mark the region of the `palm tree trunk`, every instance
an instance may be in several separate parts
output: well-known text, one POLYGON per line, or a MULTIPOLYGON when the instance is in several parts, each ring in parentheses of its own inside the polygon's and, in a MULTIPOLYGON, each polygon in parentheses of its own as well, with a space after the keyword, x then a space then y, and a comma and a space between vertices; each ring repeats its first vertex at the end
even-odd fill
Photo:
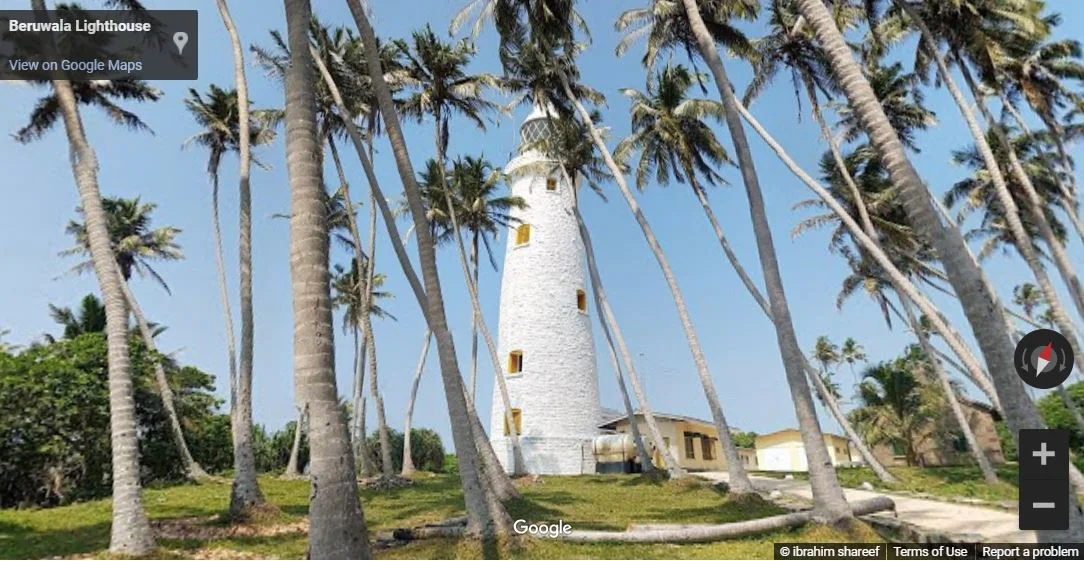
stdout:
POLYGON ((375 338, 372 325, 371 314, 375 274, 376 216, 375 203, 370 190, 369 249, 369 257, 365 271, 365 290, 362 301, 361 317, 364 337, 367 343, 368 351, 367 363, 369 368, 370 391, 376 413, 378 428, 378 436, 381 446, 381 472, 386 477, 392 477, 394 473, 391 454, 389 433, 387 425, 383 400, 379 390, 375 338))
POLYGON ((381 472, 384 477, 392 477, 394 473, 390 447, 390 441, 383 402, 379 389, 376 365, 376 355, 375 338, 371 328, 364 331, 369 343, 369 354, 368 358, 370 387, 370 394, 374 404, 378 426, 378 437, 381 447, 381 472))
MULTIPOLYGON (((1011 141, 1003 129, 990 113, 985 101, 962 56, 955 51, 954 58, 989 128, 1004 147, 1014 177, 1024 192, 1024 203, 1027 209, 1049 249, 1051 259, 1055 264, 1065 284, 1079 315, 1084 318, 1084 290, 1067 256, 1064 246, 1054 233, 1042 207, 1042 202, 1030 178, 1021 165, 1011 141)), ((1018 209, 1002 176, 1000 187, 996 178, 1001 174, 995 159, 986 164, 998 194, 999 200, 1006 209, 1005 216, 1016 241, 1016 247, 1033 271, 1060 328, 1074 345, 1074 351, 1080 351, 1074 324, 1065 311, 1032 245, 1032 238, 1023 227, 1018 209)))
MULTIPOLYGON (((417 276, 407 254, 402 240, 394 228, 395 219, 381 189, 373 168, 371 159, 365 152, 365 144, 357 127, 352 121, 346 120, 345 126, 370 186, 373 191, 385 225, 388 229, 393 248, 423 314, 428 319, 428 297, 417 276)), ((479 454, 479 467, 482 480, 489 486, 481 490, 486 493, 485 500, 489 501, 491 494, 501 501, 520 497, 512 481, 500 466, 499 461, 488 440, 473 405, 465 391, 465 386, 461 382, 458 387, 463 395, 469 415, 467 421, 472 426, 471 437, 479 454)), ((338 88, 320 59, 314 56, 314 61, 324 80, 339 110, 345 113, 346 109, 338 88)), ((461 473, 461 478, 470 476, 461 473)), ((373 145, 369 144, 370 152, 373 145)))
POLYGON ((250 509, 264 504, 265 500, 259 487, 252 443, 252 379, 254 340, 253 329, 251 205, 250 172, 251 166, 249 103, 242 44, 225 0, 216 0, 218 10, 229 36, 232 50, 238 103, 239 185, 239 246, 241 338, 238 378, 236 383, 237 395, 232 398, 231 419, 235 474, 231 490, 230 509, 231 516, 240 516, 250 509))
MULTIPOLYGON (((142 503, 137 425, 128 344, 127 312, 122 287, 123 280, 117 270, 107 227, 107 218, 102 206, 97 174, 98 166, 96 156, 86 137, 71 84, 68 80, 53 80, 52 84, 60 110, 69 144, 71 166, 84 214, 89 250, 106 311, 106 322, 111 449, 112 457, 112 520, 109 551, 112 555, 143 556, 151 554, 155 547, 153 535, 142 503)), ((33 8, 41 18, 45 9, 43 0, 33 0, 33 8)))
POLYGON ((285 77, 286 149, 288 174, 291 186, 290 251, 292 295, 295 322, 294 337, 294 358, 295 380, 299 401, 309 407, 310 461, 311 490, 308 557, 321 559, 342 558, 362 559, 369 556, 368 536, 363 512, 359 502, 353 454, 339 403, 334 370, 333 333, 328 263, 329 246, 326 199, 321 183, 321 171, 316 164, 321 147, 317 137, 311 55, 309 51, 309 30, 312 14, 309 0, 284 0, 288 31, 290 58, 285 77))
POLYGON ((307 407, 298 407, 298 414, 290 454, 284 475, 285 478, 292 479, 300 477, 302 468, 299 464, 301 442, 307 407))
POLYGON ((509 429, 509 438, 511 442, 513 455, 512 475, 522 475, 526 473, 526 465, 512 414, 512 406, 503 369, 491 334, 483 317, 478 295, 477 287, 472 280, 466 252, 463 244, 453 202, 445 186, 445 201, 447 205, 460 260, 461 267, 467 286, 473 314, 473 322, 481 331, 488 350, 495 374, 495 378, 504 408, 504 420, 509 429))
MULTIPOLYGON (((364 384, 367 352, 369 337, 361 337, 359 343, 358 330, 364 326, 354 328, 354 341, 355 363, 351 405, 355 415, 351 418, 350 434, 356 460, 360 460, 359 464, 362 475, 368 476, 372 474, 373 470, 367 449, 363 418, 361 414, 364 395, 364 384)), ((368 269, 362 269, 361 264, 368 262, 373 266, 371 260, 367 260, 362 249, 360 234, 347 180, 333 135, 328 135, 326 139, 336 170, 343 195, 343 203, 347 211, 347 223, 359 275, 364 274, 368 275, 368 269)), ((374 210, 370 208, 370 253, 375 247, 374 210)), ((310 53, 314 60, 319 60, 319 55, 311 48, 310 53)), ((366 282, 366 295, 372 283, 366 282)), ((371 303, 367 306, 363 303, 363 310, 369 310, 371 303)), ((363 300, 368 296, 363 295, 363 300)))
POLYGON ((682 294, 666 257, 647 220, 624 179, 624 174, 602 139, 588 112, 572 92, 566 76, 562 73, 560 77, 565 95, 573 105, 616 181, 624 199, 637 222, 649 247, 658 263, 672 295, 701 382, 712 413, 714 423, 728 466, 730 490, 736 494, 753 493, 754 489, 740 460, 718 398, 706 359, 703 353, 682 294))
MULTIPOLYGON (((154 360, 154 373, 157 390, 165 411, 170 430, 170 434, 179 454, 186 479, 197 481, 210 477, 194 459, 189 451, 174 403, 174 394, 169 385, 167 376, 160 360, 154 360)), ((157 353, 153 334, 146 320, 127 283, 122 282, 121 287, 123 291, 127 308, 134 317, 144 343, 149 351, 157 353)), ((118 267, 117 273, 121 274, 118 267)))
POLYGON ((808 462, 810 479, 814 500, 814 510, 818 512, 818 517, 830 521, 850 517, 851 513, 838 480, 817 418, 812 394, 803 373, 803 355, 798 345, 786 297, 759 181, 740 116, 735 107, 737 103, 715 44, 699 14, 699 9, 695 0, 683 0, 686 14, 702 55, 711 69, 722 99, 727 123, 734 145, 747 194, 752 222, 774 326, 808 462))
POLYGON ((401 476, 408 477, 414 474, 416 469, 412 459, 412 438, 411 434, 412 428, 412 417, 420 381, 424 368, 432 337, 431 332, 427 327, 422 350, 416 369, 413 376, 410 397, 407 405, 404 426, 403 438, 404 438, 401 476))
MULTIPOLYGON (((440 365, 455 446, 458 456, 461 480, 468 517, 467 534, 488 537, 509 533, 511 529, 511 519, 485 478, 486 469, 479 459, 475 433, 450 332, 448 328, 435 258, 435 249, 425 221, 424 207, 391 93, 384 79, 378 54, 375 49, 367 48, 365 52, 370 76, 408 202, 418 241, 418 250, 425 287, 423 291, 413 269, 396 234, 390 211, 377 185, 367 158, 362 159, 366 174, 380 204, 385 223, 401 264, 409 279, 436 339, 440 365)), ((376 45, 375 35, 359 0, 346 0, 365 45, 376 45)), ((354 126, 348 125, 351 137, 360 153, 360 135, 354 126)), ((342 108, 341 98, 336 94, 336 103, 342 108)), ((332 82, 324 69, 325 81, 332 82)))
MULTIPOLYGON (((840 219, 855 241, 883 268, 890 278, 924 314, 929 317, 933 326, 942 336, 951 349, 967 367, 967 372, 971 379, 990 400, 994 407, 1000 411, 1000 401, 994 386, 976 357, 956 331, 951 328, 946 319, 926 296, 901 272, 873 239, 866 235, 863 229, 827 190, 798 166, 782 147, 747 110, 739 104, 737 109, 743 117, 794 175, 823 200, 840 219)), ((977 271, 979 267, 970 256, 969 248, 963 245, 964 256, 977 271)), ((932 200, 927 194, 926 201, 932 200)))
MULTIPOLYGON (((884 159, 893 183, 899 187, 905 208, 918 233, 929 237, 937 249, 950 282, 959 298, 984 355, 1011 432, 1016 436, 1021 429, 1043 428, 1043 423, 1034 405, 1028 397, 1013 368, 1011 338, 1000 313, 1001 307, 996 294, 991 291, 982 271, 971 261, 959 229, 941 224, 924 185, 908 158, 904 148, 834 21, 823 0, 797 0, 798 8, 810 23, 825 51, 837 80, 875 147, 884 159)), ((1084 522, 1078 510, 1070 509, 1070 531, 1038 531, 1038 539, 1043 542, 1067 541, 1074 542, 1084 540, 1084 522)))
POLYGON ((562 166, 561 170, 567 184, 574 185, 572 192, 574 199, 572 207, 575 213, 578 227, 584 247, 596 312, 599 317, 600 326, 606 339, 618 385, 639 457, 644 472, 654 471, 655 468, 646 450, 624 382, 620 364, 617 357, 619 352, 625 364, 638 403, 654 446, 659 453, 671 479, 680 479, 688 475, 680 466, 662 437, 661 432, 641 386, 631 357, 619 327, 614 319, 603 286, 597 264, 589 231, 579 211, 578 198, 579 184, 568 177, 567 170, 562 166), (614 343, 615 337, 617 342, 616 349, 614 343))
MULTIPOLYGON (((472 401, 476 400, 477 379, 478 345, 478 336, 476 320, 472 313, 471 322, 471 376, 470 380, 471 396, 472 401)), ((473 284, 477 289, 479 281, 479 232, 473 231, 470 261, 473 268, 473 284)))

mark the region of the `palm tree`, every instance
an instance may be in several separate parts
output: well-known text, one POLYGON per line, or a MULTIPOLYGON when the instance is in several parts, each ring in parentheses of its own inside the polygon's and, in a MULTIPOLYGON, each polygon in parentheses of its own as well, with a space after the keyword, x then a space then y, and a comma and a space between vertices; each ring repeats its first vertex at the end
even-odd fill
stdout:
MULTIPOLYGON (((1002 320, 1000 303, 984 273, 972 259, 958 228, 943 225, 924 185, 868 82, 863 75, 839 29, 834 24, 830 11, 821 0, 796 0, 800 11, 814 30, 821 46, 829 58, 833 73, 872 143, 885 162, 893 182, 899 189, 911 222, 919 233, 929 238, 937 250, 948 278, 961 302, 975 337, 980 346, 1011 431, 1029 428, 1041 428, 1043 424, 1035 407, 1017 380, 1012 364, 1011 340, 1006 323, 1002 320)), ((1084 530, 1084 526, 1079 515, 1073 520, 1070 533, 1040 532, 1040 539, 1077 539, 1084 530)))
POLYGON ((812 353, 812 358, 820 365, 821 375, 829 379, 833 376, 832 367, 842 362, 839 346, 834 343, 825 335, 820 335, 816 340, 812 353))
POLYGON ((731 27, 715 28, 728 34, 713 36, 705 20, 715 24, 736 18, 754 18, 759 10, 759 3, 743 0, 709 1, 702 7, 694 0, 682 0, 683 12, 674 10, 664 14, 657 12, 653 13, 648 40, 660 50, 679 47, 690 53, 696 51, 710 67, 721 97, 723 112, 734 146, 749 201, 749 207, 766 287, 768 304, 773 322, 810 467, 810 479, 814 490, 815 508, 819 516, 831 521, 850 517, 850 510, 834 472, 816 415, 812 394, 806 380, 805 359, 797 343, 780 275, 770 228, 768 224, 759 183, 733 92, 717 50, 716 41, 744 45, 747 41, 731 27), (705 7, 708 18, 701 15, 705 7))
POLYGON ((312 64, 309 48, 309 24, 312 13, 308 0, 284 0, 290 60, 285 77, 285 104, 287 169, 291 185, 291 272, 295 322, 294 339, 296 384, 299 402, 307 406, 310 420, 311 475, 313 486, 310 502, 309 556, 316 558, 366 558, 369 554, 368 536, 363 512, 358 499, 357 483, 349 435, 339 404, 334 371, 332 323, 328 263, 329 246, 326 199, 316 161, 321 145, 317 132, 312 64))
MULTIPOLYGON (((235 471, 230 500, 230 514, 236 517, 245 516, 248 510, 265 505, 265 500, 259 487, 252 443, 252 409, 251 400, 253 335, 251 265, 251 194, 249 176, 250 146, 268 144, 274 137, 273 123, 278 117, 277 112, 268 110, 250 111, 242 69, 237 90, 223 90, 212 83, 205 97, 191 88, 185 101, 186 107, 203 130, 185 141, 184 146, 195 144, 208 149, 207 171, 212 181, 212 227, 227 343, 231 396, 231 431, 234 449, 235 471), (239 368, 230 301, 228 294, 219 213, 219 168, 223 155, 235 151, 240 158, 241 174, 239 193, 239 234, 242 337, 239 368)), ((224 21, 229 19, 225 6, 219 5, 224 21)), ((232 28, 232 20, 226 26, 232 28)))
POLYGON ((864 347, 851 337, 847 337, 843 343, 840 350, 840 356, 843 361, 847 363, 852 372, 855 377, 855 382, 857 385, 857 376, 854 370, 854 364, 857 362, 865 362, 867 358, 864 347))
POLYGON ((100 300, 94 294, 88 294, 80 302, 79 308, 75 311, 66 307, 62 308, 51 304, 49 305, 50 315, 54 321, 63 326, 63 339, 72 339, 87 333, 104 333, 106 328, 106 316, 105 309, 100 300))
MULTIPOLYGON (((401 113, 422 122, 428 115, 433 117, 436 150, 435 169, 441 174, 436 178, 440 184, 449 183, 445 170, 449 138, 449 124, 454 113, 466 118, 482 130, 486 129, 485 115, 499 110, 499 105, 485 98, 486 91, 499 88, 498 77, 487 73, 469 74, 466 67, 475 56, 475 46, 465 39, 452 43, 442 42, 427 25, 424 30, 413 32, 411 44, 401 41, 395 42, 405 60, 403 84, 409 92, 403 102, 401 113)), ((473 283, 478 284, 478 243, 481 232, 472 227, 472 220, 479 219, 484 223, 474 225, 485 229, 490 219, 477 213, 486 214, 484 206, 479 208, 464 207, 474 211, 470 216, 462 216, 463 224, 472 238, 473 283)), ((478 335, 476 321, 472 312, 471 367, 470 397, 474 400, 477 376, 478 335)), ((485 163, 479 160, 472 163, 479 166, 485 163)), ((490 191, 495 191, 497 183, 490 186, 490 191)), ((480 203, 476 200, 469 203, 480 203)))
MULTIPOLYGON (((107 216, 108 227, 117 268, 124 282, 121 286, 129 312, 135 318, 139 332, 149 350, 156 351, 155 334, 146 320, 127 284, 134 273, 151 277, 169 293, 169 286, 150 263, 156 260, 172 261, 183 259, 183 255, 175 239, 181 230, 173 227, 151 228, 152 214, 157 206, 151 203, 142 203, 140 199, 104 198, 102 204, 107 216)), ((192 456, 188 448, 165 371, 160 361, 154 364, 156 387, 166 413, 171 432, 186 477, 194 481, 206 478, 207 474, 192 456)), ((90 254, 85 223, 72 220, 65 230, 76 239, 77 245, 60 253, 62 255, 81 255, 90 254)), ((72 268, 73 272, 86 272, 92 268, 92 261, 84 261, 72 268)), ((79 207, 76 212, 84 214, 79 207)))
POLYGON ((859 407, 851 413, 852 419, 871 442, 888 446, 896 453, 904 456, 908 466, 918 465, 919 449, 931 433, 927 430, 936 417, 937 405, 916 375, 914 370, 924 368, 925 361, 917 349, 912 348, 905 357, 871 366, 864 371, 858 394, 859 407))
MULTIPOLYGON (((115 99, 128 101, 151 102, 158 101, 162 95, 161 91, 140 80, 113 80, 108 81, 90 80, 70 83, 76 104, 98 107, 103 110, 108 118, 115 123, 135 131, 152 132, 149 126, 136 114, 116 104, 115 99)), ((13 134, 15 141, 26 144, 42 138, 63 117, 58 96, 54 89, 52 94, 40 98, 31 114, 28 123, 13 134)), ((49 83, 41 82, 43 86, 49 83)))
MULTIPOLYGON (((386 280, 386 276, 382 274, 374 274, 371 279, 363 276, 370 266, 364 262, 360 264, 354 259, 349 270, 339 265, 335 265, 332 274, 333 305, 344 308, 343 323, 342 327, 345 332, 353 332, 355 353, 359 348, 358 341, 360 332, 366 331, 365 317, 397 319, 376 302, 391 297, 391 293, 380 290, 386 280), (371 282, 372 291, 368 286, 371 282)), ((382 455, 381 464, 382 474, 390 477, 392 468, 390 440, 375 370, 370 364, 371 373, 370 380, 374 402, 377 411, 378 429, 382 455)), ((370 363, 374 362, 376 358, 375 335, 367 335, 370 363)), ((366 449, 362 448, 361 464, 364 473, 371 472, 366 449)), ((357 416, 364 416, 364 399, 361 406, 352 413, 357 416)), ((364 435, 364 417, 356 421, 364 435)), ((358 361, 363 360, 360 355, 354 359, 358 361)))
MULTIPOLYGON (((1033 249, 1018 206, 1011 193, 992 148, 973 113, 955 83, 939 45, 942 40, 948 45, 948 52, 966 82, 987 125, 1002 146, 1012 146, 1005 130, 992 116, 966 59, 987 75, 993 74, 990 45, 1006 40, 997 25, 1002 24, 1012 27, 1030 18, 1031 23, 1041 26, 1034 9, 1038 4, 1017 4, 1000 10, 982 0, 965 1, 952 6, 945 6, 939 3, 923 3, 918 6, 897 0, 893 3, 904 13, 909 23, 921 32, 920 47, 927 58, 932 58, 937 62, 938 75, 948 88, 967 123, 978 148, 999 202, 1005 209, 1005 223, 1025 261, 1033 273, 1039 286, 1049 300, 1062 330, 1073 333, 1072 323, 1061 304, 1053 286, 1033 249)), ((1011 173, 1022 189, 1024 208, 1047 243, 1054 261, 1080 314, 1084 316, 1084 291, 1061 245, 1043 212, 1041 198, 1021 164, 1015 150, 1004 151, 1009 161, 1011 173)), ((1080 347, 1074 337, 1069 336, 1074 348, 1080 347)))
MULTIPOLYGON (((58 115, 63 121, 70 149, 72 171, 84 213, 86 237, 93 266, 106 307, 107 327, 109 400, 112 459, 112 521, 110 533, 110 553, 115 555, 146 556, 154 550, 154 538, 142 503, 138 446, 133 389, 128 350, 127 310, 121 285, 124 281, 119 273, 112 251, 106 214, 103 208, 99 186, 97 157, 87 138, 78 108, 79 100, 70 81, 57 79, 51 82, 58 115)), ((32 0, 32 8, 38 12, 45 12, 45 0, 32 0)))
POLYGON ((237 379, 232 387, 236 389, 231 409, 231 424, 234 447, 235 473, 245 473, 246 477, 235 477, 231 491, 230 513, 237 517, 251 508, 262 505, 265 501, 254 479, 247 475, 254 472, 255 459, 251 444, 252 434, 252 377, 254 345, 252 266, 251 203, 250 177, 252 160, 251 147, 253 138, 243 48, 239 35, 225 0, 215 0, 219 13, 230 39, 234 65, 234 81, 236 86, 237 130, 237 148, 239 159, 239 281, 240 293, 241 341, 237 379))
MULTIPOLYGON (((523 209, 527 205, 521 197, 501 194, 499 190, 504 178, 502 173, 483 157, 464 156, 455 160, 445 176, 460 227, 464 229, 470 240, 472 275, 472 281, 477 290, 480 270, 480 246, 484 246, 491 265, 496 271, 496 263, 491 246, 491 240, 501 231, 513 225, 516 220, 508 213, 513 209, 523 209)), ((477 335, 476 322, 472 317, 472 364, 470 394, 472 400, 476 398, 477 335)))
MULTIPOLYGON (((1017 94, 1022 97, 1043 122, 1060 158, 1061 171, 1067 175, 1067 181, 1061 182, 1062 173, 1053 174, 1059 179, 1059 190, 1068 202, 1066 212, 1076 228, 1079 235, 1084 239, 1084 229, 1078 215, 1076 184, 1073 165, 1066 148, 1066 132, 1057 114, 1080 103, 1082 95, 1069 89, 1064 85, 1064 81, 1084 78, 1084 65, 1079 60, 1081 56, 1080 42, 1073 40, 1044 41, 1045 37, 1028 37, 1014 44, 1009 45, 1008 52, 998 65, 998 74, 1007 78, 1009 82, 1005 97, 1010 98, 1017 94)), ((1023 126, 1023 119, 1013 110, 1019 125, 1023 126)), ((1012 110, 1013 105, 1011 101, 1005 103, 1006 109, 1012 110)))
MULTIPOLYGON (((419 239, 418 250, 425 288, 421 285, 395 229, 390 209, 379 187, 370 161, 363 152, 360 134, 350 123, 347 129, 358 153, 373 192, 373 197, 377 200, 397 256, 437 341, 438 354, 451 423, 454 443, 456 447, 468 518, 467 534, 489 536, 508 533, 512 522, 499 500, 494 482, 487 478, 487 469, 492 470, 494 466, 486 466, 479 454, 480 449, 476 433, 481 424, 469 408, 445 314, 439 279, 436 271, 435 248, 429 234, 420 193, 390 89, 384 78, 378 53, 367 49, 365 53, 370 78, 380 112, 383 116, 387 133, 410 207, 416 235, 419 239)), ((347 0, 350 10, 364 43, 375 44, 375 34, 359 0, 347 0)), ((321 71, 330 87, 334 85, 325 69, 321 71)), ((336 95, 336 105, 342 106, 341 96, 336 95)))
MULTIPOLYGON (((142 203, 139 197, 128 199, 117 197, 102 198, 102 206, 107 218, 107 226, 112 249, 124 280, 129 281, 134 273, 150 277, 169 293, 169 286, 151 264, 152 261, 173 261, 183 259, 183 255, 174 239, 182 230, 171 226, 151 228, 152 213, 158 206, 153 203, 142 203)), ((81 255, 88 257, 70 269, 75 273, 89 272, 94 266, 89 250, 88 234, 84 209, 80 206, 76 210, 84 221, 70 220, 65 231, 75 239, 76 245, 61 252, 61 256, 81 255)))

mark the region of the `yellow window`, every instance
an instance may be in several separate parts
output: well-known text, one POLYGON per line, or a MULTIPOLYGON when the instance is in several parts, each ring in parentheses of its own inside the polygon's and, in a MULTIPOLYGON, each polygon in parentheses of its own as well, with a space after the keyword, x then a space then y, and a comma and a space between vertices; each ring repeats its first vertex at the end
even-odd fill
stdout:
POLYGON ((584 290, 576 290, 576 301, 578 310, 582 312, 587 312, 587 299, 586 294, 584 290))
POLYGON ((531 232, 531 228, 529 224, 520 224, 516 229, 516 245, 524 245, 530 241, 531 232))
POLYGON ((548 178, 547 180, 546 187, 547 191, 557 191, 557 182, 556 178, 548 178))
MULTIPOLYGON (((522 434, 522 414, 520 409, 513 408, 511 411, 516 434, 518 435, 522 434)), ((510 433, 507 418, 505 416, 504 427, 504 435, 508 437, 510 433)))
POLYGON ((511 374, 522 372, 523 364, 523 354, 521 350, 516 350, 509 353, 508 364, 508 372, 511 374))

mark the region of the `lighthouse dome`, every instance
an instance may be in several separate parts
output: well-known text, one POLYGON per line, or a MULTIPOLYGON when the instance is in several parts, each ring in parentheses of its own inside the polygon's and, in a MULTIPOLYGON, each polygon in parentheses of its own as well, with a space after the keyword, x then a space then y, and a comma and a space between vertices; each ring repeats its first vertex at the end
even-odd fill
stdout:
POLYGON ((521 140, 520 151, 529 150, 554 133, 554 126, 551 121, 557 119, 557 114, 555 108, 547 102, 536 102, 531 113, 527 117, 521 127, 521 140))

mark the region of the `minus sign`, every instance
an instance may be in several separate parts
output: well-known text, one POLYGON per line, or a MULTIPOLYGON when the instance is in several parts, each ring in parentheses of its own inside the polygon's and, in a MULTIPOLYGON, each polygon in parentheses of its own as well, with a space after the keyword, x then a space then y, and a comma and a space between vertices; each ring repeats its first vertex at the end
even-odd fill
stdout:
POLYGON ((1054 509, 1056 506, 1054 502, 1033 502, 1032 507, 1035 509, 1054 509))

